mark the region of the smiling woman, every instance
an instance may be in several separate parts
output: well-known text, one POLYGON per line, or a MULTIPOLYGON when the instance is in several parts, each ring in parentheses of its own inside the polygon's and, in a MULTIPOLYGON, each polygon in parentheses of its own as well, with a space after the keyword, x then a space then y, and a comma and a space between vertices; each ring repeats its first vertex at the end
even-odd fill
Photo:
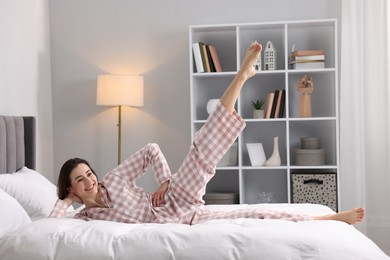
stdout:
POLYGON ((98 183, 96 175, 86 161, 81 159, 72 159, 66 162, 61 171, 60 176, 61 180, 59 184, 63 185, 60 196, 51 215, 53 217, 63 217, 68 206, 75 201, 82 201, 86 207, 76 214, 76 218, 87 220, 106 220, 129 223, 171 223, 196 224, 215 219, 249 218, 260 219, 283 219, 293 221, 316 220, 337 220, 352 224, 360 222, 364 216, 364 209, 360 208, 334 214, 315 217, 303 214, 294 214, 282 211, 262 210, 237 210, 226 212, 211 212, 205 208, 203 198, 207 184, 215 174, 215 167, 222 157, 236 140, 245 127, 245 122, 234 109, 236 101, 245 82, 256 73, 253 66, 262 49, 261 45, 255 42, 248 48, 240 69, 218 102, 216 107, 205 123, 198 131, 187 155, 178 171, 172 175, 165 157, 157 144, 149 144, 135 153, 110 172, 105 175, 102 181, 98 183), (137 186, 136 181, 146 172, 148 165, 152 166, 156 180, 160 186, 153 194, 145 192, 141 187, 137 186))
POLYGON ((69 205, 70 205, 75 201, 79 203, 84 203, 88 207, 105 207, 104 203, 102 203, 98 194, 98 181, 96 173, 92 170, 88 163, 84 160, 79 158, 75 158, 67 161, 62 168, 60 175, 67 176, 67 180, 70 186, 66 186, 66 195, 63 200, 69 205))

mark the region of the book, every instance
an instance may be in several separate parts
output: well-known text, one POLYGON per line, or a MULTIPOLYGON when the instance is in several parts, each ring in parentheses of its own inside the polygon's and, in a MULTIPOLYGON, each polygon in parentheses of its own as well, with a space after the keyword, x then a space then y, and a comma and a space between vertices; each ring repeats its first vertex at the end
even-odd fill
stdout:
POLYGON ((203 64, 204 64, 205 72, 211 72, 208 59, 207 54, 207 49, 205 44, 203 42, 201 46, 203 48, 201 49, 203 64))
POLYGON ((294 51, 292 52, 292 56, 306 56, 319 55, 323 55, 325 54, 324 50, 297 50, 299 51, 294 51))
POLYGON ((207 56, 209 63, 210 68, 210 72, 216 72, 215 66, 210 52, 210 45, 206 45, 207 56))
POLYGON ((265 115, 264 118, 270 118, 272 107, 272 105, 274 97, 274 92, 270 92, 272 93, 269 93, 267 98, 264 114, 265 115))
POLYGON ((276 107, 274 118, 279 118, 279 113, 281 105, 282 94, 282 90, 278 90, 278 97, 276 107))
POLYGON ((212 58, 213 63, 215 67, 216 72, 222 72, 222 68, 220 62, 215 46, 211 45, 207 45, 209 46, 210 53, 212 58))
POLYGON ((299 62, 289 63, 292 64, 292 69, 318 69, 325 68, 325 62, 323 61, 312 61, 308 62, 299 62))
POLYGON ((200 73, 204 72, 204 68, 201 53, 201 46, 199 42, 195 43, 193 43, 193 54, 196 68, 196 72, 200 73))
POLYGON ((310 60, 321 60, 321 61, 325 60, 325 55, 310 55, 306 56, 293 56, 293 61, 310 60))
POLYGON ((279 92, 280 91, 276 90, 274 91, 274 95, 271 109, 270 118, 275 118, 275 115, 277 103, 279 92))
POLYGON ((281 94, 282 98, 281 96, 281 101, 280 106, 278 118, 282 118, 284 117, 285 103, 285 89, 283 89, 281 94))

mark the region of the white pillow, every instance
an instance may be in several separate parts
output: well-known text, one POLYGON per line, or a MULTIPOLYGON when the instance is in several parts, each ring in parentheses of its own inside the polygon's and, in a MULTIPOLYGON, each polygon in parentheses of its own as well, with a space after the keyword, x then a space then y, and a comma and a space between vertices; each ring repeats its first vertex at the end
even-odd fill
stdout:
POLYGON ((0 203, 1 207, 0 222, 0 237, 10 232, 14 231, 23 226, 31 223, 31 220, 27 213, 23 208, 18 202, 17 200, 12 197, 7 193, 4 190, 0 189, 0 203))
MULTIPOLYGON (((19 202, 33 221, 39 219, 47 217, 51 213, 58 198, 56 191, 56 186, 47 179, 44 176, 33 170, 24 167, 16 173, 8 174, 0 174, 0 187, 19 202)), ((71 206, 69 210, 74 210, 71 206)))

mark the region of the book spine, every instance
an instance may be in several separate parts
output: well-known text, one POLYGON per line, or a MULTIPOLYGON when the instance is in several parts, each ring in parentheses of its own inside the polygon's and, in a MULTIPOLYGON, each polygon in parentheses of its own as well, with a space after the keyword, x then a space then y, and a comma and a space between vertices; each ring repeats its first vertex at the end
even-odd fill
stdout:
POLYGON ((285 91, 283 88, 281 95, 282 95, 281 100, 279 114, 279 116, 277 117, 282 118, 284 117, 285 103, 285 91))
POLYGON ((321 61, 322 62, 300 62, 292 64, 292 68, 295 69, 320 69, 325 68, 325 63, 321 61))
POLYGON ((317 61, 321 61, 325 60, 325 55, 310 55, 308 56, 293 56, 293 60, 298 61, 304 60, 317 61))
POLYGON ((274 98, 273 99, 271 111, 270 118, 275 118, 275 115, 277 103, 279 92, 278 90, 275 90, 274 94, 274 98))
POLYGON ((323 55, 325 54, 323 50, 300 50, 292 52, 292 56, 304 56, 319 55, 323 55))
POLYGON ((202 58, 200 50, 200 43, 193 43, 193 54, 196 67, 196 72, 200 73, 203 72, 204 72, 204 70, 202 58))
POLYGON ((209 63, 210 67, 210 71, 212 72, 216 72, 215 66, 210 52, 210 45, 206 45, 207 56, 209 63))
POLYGON ((268 94, 266 106, 265 111, 265 118, 270 118, 272 107, 272 105, 274 97, 274 92, 272 92, 268 94))
POLYGON ((210 52, 215 68, 216 72, 222 72, 222 68, 220 62, 215 46, 211 45, 209 45, 209 48, 210 52))
POLYGON ((205 72, 210 72, 210 68, 208 60, 207 55, 206 45, 204 43, 202 46, 202 55, 203 63, 205 68, 205 72))
POLYGON ((278 90, 278 97, 276 106, 275 115, 274 117, 277 118, 279 118, 279 113, 281 104, 282 94, 282 90, 278 90))

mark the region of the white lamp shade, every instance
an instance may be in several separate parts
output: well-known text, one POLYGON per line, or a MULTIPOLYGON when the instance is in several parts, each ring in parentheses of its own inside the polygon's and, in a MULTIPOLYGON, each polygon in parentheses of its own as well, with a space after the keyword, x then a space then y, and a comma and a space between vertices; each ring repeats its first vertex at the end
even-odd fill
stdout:
POLYGON ((115 75, 98 75, 97 94, 97 105, 106 106, 118 106, 122 105, 129 106, 143 106, 143 76, 115 75))

